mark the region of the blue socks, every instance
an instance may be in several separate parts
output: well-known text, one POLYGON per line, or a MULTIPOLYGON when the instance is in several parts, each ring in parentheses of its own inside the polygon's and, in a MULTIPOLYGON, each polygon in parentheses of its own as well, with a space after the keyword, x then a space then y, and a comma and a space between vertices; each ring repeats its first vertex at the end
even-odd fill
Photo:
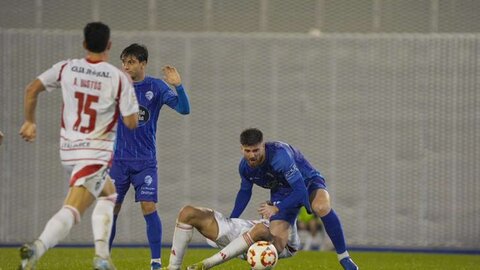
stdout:
POLYGON ((346 244, 343 231, 342 226, 338 217, 333 209, 331 209, 331 210, 328 214, 321 218, 325 228, 325 230, 330 238, 335 248, 337 254, 341 254, 345 252, 346 250, 346 244))
MULTIPOLYGON (((159 217, 156 211, 152 213, 144 216, 146 223, 146 229, 147 237, 149 244, 151 252, 151 258, 156 259, 161 258, 161 245, 162 229, 162 225, 159 217)), ((109 247, 111 251, 113 242, 116 232, 116 224, 118 215, 114 215, 114 217, 111 234, 109 241, 109 247)))
POLYGON ((161 258, 161 247, 162 229, 162 225, 159 216, 156 211, 152 213, 144 216, 147 225, 146 227, 146 231, 149 244, 151 252, 151 257, 152 259, 156 259, 161 258))
POLYGON ((114 238, 115 238, 116 230, 116 223, 118 216, 119 215, 115 215, 113 216, 114 218, 112 226, 111 235, 109 241, 109 250, 111 251, 112 246, 114 238))

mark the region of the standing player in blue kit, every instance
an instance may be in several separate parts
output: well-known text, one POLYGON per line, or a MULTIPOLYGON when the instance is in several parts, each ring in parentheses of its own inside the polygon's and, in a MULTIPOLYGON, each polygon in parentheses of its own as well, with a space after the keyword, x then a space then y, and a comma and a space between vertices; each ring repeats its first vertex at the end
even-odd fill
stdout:
POLYGON ((156 151, 156 136, 157 122, 162 106, 166 105, 183 115, 189 114, 190 108, 188 97, 181 83, 181 77, 174 67, 166 66, 162 69, 164 80, 146 76, 145 72, 148 60, 148 51, 146 47, 135 43, 124 49, 120 56, 124 70, 131 76, 140 108, 139 113, 139 127, 133 130, 128 130, 119 120, 113 163, 109 174, 114 181, 118 194, 118 198, 114 210, 114 219, 110 241, 110 248, 116 233, 116 221, 126 194, 131 184, 135 190, 135 202, 140 201, 142 210, 146 223, 146 232, 151 252, 151 269, 161 269, 161 247, 162 225, 156 207, 158 188, 158 181, 156 151), (170 89, 167 83, 175 87, 176 93, 170 89))
MULTIPOLYGON (((270 219, 270 230, 272 241, 280 254, 286 246, 289 228, 295 223, 300 208, 303 204, 309 212, 313 212, 320 217, 330 238, 336 250, 338 259, 343 268, 347 270, 355 270, 359 269, 351 259, 347 250, 342 225, 336 213, 330 206, 330 197, 326 187, 324 178, 308 161, 299 150, 286 143, 277 141, 264 142, 262 132, 255 128, 245 129, 241 134, 240 139, 243 156, 239 166, 239 171, 241 178, 241 185, 236 198, 235 205, 230 218, 238 218, 246 207, 251 197, 254 184, 270 190, 270 203, 263 203, 257 211, 264 217, 270 219)), ((252 243, 244 243, 247 245, 252 243)))

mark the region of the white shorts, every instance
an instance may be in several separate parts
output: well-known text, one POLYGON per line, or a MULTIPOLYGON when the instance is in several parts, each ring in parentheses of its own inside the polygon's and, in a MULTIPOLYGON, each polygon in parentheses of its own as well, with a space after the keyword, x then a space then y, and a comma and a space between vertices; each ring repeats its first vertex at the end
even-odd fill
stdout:
POLYGON ((105 182, 107 174, 107 170, 108 166, 104 164, 78 164, 76 165, 63 165, 66 171, 68 176, 69 186, 82 186, 86 188, 96 199, 104 188, 105 182))
MULTIPOLYGON (((220 212, 214 211, 214 215, 219 227, 219 233, 217 239, 213 241, 206 239, 208 244, 213 247, 222 249, 235 239, 251 229, 255 225, 261 223, 268 227, 269 227, 269 221, 265 219, 259 220, 248 220, 236 218, 227 218, 223 216, 220 212)), ((296 226, 294 226, 291 231, 289 236, 289 240, 285 249, 279 254, 279 258, 285 258, 290 257, 294 255, 298 249, 299 245, 299 240, 296 226)), ((239 258, 244 259, 247 257, 244 255, 240 255, 239 258)))

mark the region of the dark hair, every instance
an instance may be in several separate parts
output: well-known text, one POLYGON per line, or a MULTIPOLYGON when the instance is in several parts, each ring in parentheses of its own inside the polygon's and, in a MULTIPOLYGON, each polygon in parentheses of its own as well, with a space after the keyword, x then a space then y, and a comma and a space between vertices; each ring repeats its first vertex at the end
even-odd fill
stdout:
POLYGON ((142 61, 148 62, 148 50, 146 46, 141 44, 133 43, 127 47, 123 50, 120 56, 120 59, 124 59, 125 57, 132 56, 138 59, 139 62, 144 62, 142 61))
POLYGON ((100 22, 91 22, 86 25, 84 29, 84 38, 86 45, 86 50, 96 53, 100 53, 105 51, 107 47, 108 43, 110 39, 110 29, 107 25, 100 22))
POLYGON ((263 134, 259 129, 255 128, 248 128, 243 131, 240 136, 240 141, 241 145, 248 146, 253 146, 258 144, 262 142, 263 140, 263 134))

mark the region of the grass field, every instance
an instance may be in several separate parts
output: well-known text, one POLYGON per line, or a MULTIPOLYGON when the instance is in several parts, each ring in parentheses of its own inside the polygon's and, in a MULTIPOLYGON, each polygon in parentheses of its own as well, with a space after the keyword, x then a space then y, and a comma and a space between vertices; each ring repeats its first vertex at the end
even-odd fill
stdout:
MULTIPOLYGON (((351 255, 362 270, 417 270, 436 270, 440 269, 451 270, 467 270, 480 269, 480 255, 474 255, 426 254, 418 253, 360 252, 352 252, 351 255)), ((44 256, 37 266, 37 270, 78 269, 91 269, 91 264, 93 253, 93 248, 54 248, 44 256)), ((292 258, 280 260, 275 268, 276 270, 299 269, 333 270, 341 268, 336 259, 336 255, 332 252, 300 251, 292 258)), ((145 248, 115 248, 112 254, 115 264, 119 270, 149 269, 149 250, 145 248)), ((14 248, 0 248, 0 270, 15 269, 19 264, 18 250, 14 248)), ((214 253, 215 249, 189 249, 185 259, 185 265, 193 263, 214 253)), ((245 261, 234 259, 213 269, 249 270, 245 261)), ((169 249, 162 249, 162 255, 165 264, 168 259, 169 249)))

